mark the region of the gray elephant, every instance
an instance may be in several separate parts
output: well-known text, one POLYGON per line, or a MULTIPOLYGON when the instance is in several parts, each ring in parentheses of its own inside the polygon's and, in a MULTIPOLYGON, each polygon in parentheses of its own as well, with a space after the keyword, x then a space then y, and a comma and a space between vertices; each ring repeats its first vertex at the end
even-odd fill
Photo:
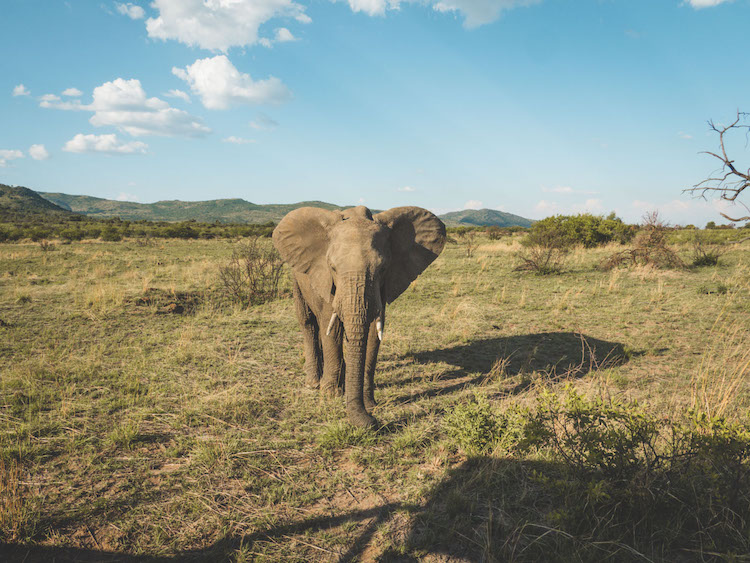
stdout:
POLYGON ((345 365, 344 390, 349 421, 358 426, 376 426, 376 421, 369 413, 375 405, 373 380, 380 340, 383 336, 386 303, 392 303, 442 251, 446 238, 445 224, 432 213, 419 207, 399 207, 374 215, 363 205, 340 212, 308 207, 296 209, 285 216, 273 232, 273 242, 282 257, 292 268, 296 310, 303 334, 307 384, 329 395, 337 394, 342 384, 341 373, 345 365))

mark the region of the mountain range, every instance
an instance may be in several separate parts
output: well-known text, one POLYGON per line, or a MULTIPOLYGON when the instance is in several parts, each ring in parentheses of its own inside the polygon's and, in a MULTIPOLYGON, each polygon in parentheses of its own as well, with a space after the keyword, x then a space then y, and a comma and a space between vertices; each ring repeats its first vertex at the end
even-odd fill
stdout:
MULTIPOLYGON (((111 200, 92 196, 45 192, 38 192, 22 187, 13 187, 0 184, 0 216, 9 214, 34 215, 42 213, 53 213, 59 215, 75 213, 97 218, 119 217, 124 220, 173 221, 194 220, 204 222, 250 223, 259 224, 270 222, 278 223, 285 214, 300 207, 310 206, 333 210, 347 207, 319 201, 308 201, 291 204, 255 204, 239 198, 195 201, 166 200, 148 204, 135 202, 111 200)), ((505 212, 487 209, 451 212, 439 216, 449 226, 488 226, 493 225, 501 227, 518 226, 528 227, 532 224, 531 220, 505 212)))

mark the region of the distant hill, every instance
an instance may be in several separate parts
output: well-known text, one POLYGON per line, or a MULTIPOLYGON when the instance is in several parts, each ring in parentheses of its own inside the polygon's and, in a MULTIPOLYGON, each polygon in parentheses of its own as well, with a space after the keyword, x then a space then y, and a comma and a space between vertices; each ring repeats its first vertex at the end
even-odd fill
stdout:
MULTIPOLYGON (((249 223, 260 224, 270 222, 278 223, 287 213, 300 207, 310 206, 333 210, 342 209, 346 207, 319 201, 308 201, 291 204, 255 204, 239 198, 198 201, 165 200, 152 203, 141 203, 112 200, 90 196, 43 192, 34 192, 25 188, 9 188, 32 194, 35 199, 52 209, 77 213, 94 218, 102 218, 118 217, 124 220, 175 221, 194 220, 204 222, 249 223)), ((517 226, 529 227, 533 224, 531 220, 512 214, 490 209, 468 210, 449 213, 439 216, 449 226, 489 226, 494 225, 502 227, 517 226)))
POLYGON ((439 216, 448 227, 465 226, 488 226, 509 227, 513 226, 530 227, 534 221, 510 213, 489 209, 471 210, 466 210, 447 213, 439 216))
POLYGON ((44 214, 67 215, 73 215, 69 209, 61 207, 50 201, 42 197, 36 192, 28 188, 17 186, 16 187, 0 184, 0 217, 16 219, 20 217, 36 216, 44 214))
POLYGON ((63 208, 95 218, 119 217, 124 220, 183 221, 193 219, 203 222, 264 223, 271 221, 278 223, 288 212, 300 207, 310 206, 333 210, 344 208, 339 206, 319 201, 310 201, 291 204, 277 204, 259 205, 240 199, 224 199, 201 201, 189 201, 169 200, 146 204, 133 202, 111 200, 89 196, 58 193, 38 192, 41 196, 63 208))

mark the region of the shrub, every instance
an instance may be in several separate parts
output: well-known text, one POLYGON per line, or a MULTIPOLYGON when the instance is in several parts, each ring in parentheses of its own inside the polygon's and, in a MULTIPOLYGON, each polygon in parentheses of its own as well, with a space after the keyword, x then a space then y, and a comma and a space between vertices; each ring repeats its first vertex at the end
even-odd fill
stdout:
POLYGON ((68 241, 78 241, 82 240, 85 236, 85 232, 78 228, 70 227, 60 230, 58 234, 61 238, 68 241))
POLYGON ((498 423, 487 401, 482 399, 477 399, 471 402, 460 404, 447 413, 444 422, 447 433, 463 450, 470 454, 487 454, 493 450, 498 437, 498 423))
POLYGON ((52 233, 52 229, 41 227, 35 227, 28 230, 27 236, 34 242, 38 242, 44 239, 49 238, 52 233))
POLYGON ((168 238, 194 239, 199 238, 200 234, 189 222, 184 222, 172 225, 165 228, 162 232, 163 236, 168 238))
POLYGON ((539 245, 530 247, 516 254, 521 263, 514 269, 517 271, 531 271, 539 275, 547 275, 556 274, 562 272, 564 265, 564 260, 569 250, 552 246, 543 246, 539 245))
POLYGON ((713 266, 717 265, 720 257, 723 253, 722 249, 718 245, 708 243, 707 239, 704 233, 696 232, 692 242, 692 266, 696 267, 709 266, 713 266))
MULTIPOLYGON (((520 454, 533 454, 533 459, 545 459, 545 465, 528 466, 534 470, 523 472, 523 481, 515 486, 523 491, 514 497, 526 507, 532 502, 545 513, 542 528, 556 532, 546 538, 533 530, 517 529, 522 543, 536 544, 540 554, 567 546, 575 557, 561 557, 561 560, 599 560, 609 554, 613 560, 634 560, 622 554, 660 555, 653 560, 676 560, 673 554, 689 552, 703 553, 733 561, 732 553, 747 553, 750 547, 750 422, 746 419, 732 421, 689 408, 670 417, 649 412, 636 402, 585 398, 570 387, 563 393, 541 392, 533 409, 494 412, 486 403, 476 402, 458 406, 446 416, 447 431, 459 445, 466 444, 475 452, 491 452, 504 439, 520 454), (559 544, 560 537, 571 540, 569 544, 559 544)), ((504 492, 508 484, 506 479, 500 486, 504 492)), ((527 560, 540 560, 531 554, 527 560)), ((513 501, 504 496, 511 507, 513 501)))
POLYGON ((570 249, 571 245, 570 240, 561 229, 545 228, 534 231, 532 226, 532 231, 523 242, 525 249, 517 253, 516 258, 521 262, 514 270, 519 271, 531 271, 539 275, 547 275, 561 272, 564 265, 564 260, 570 249))
POLYGON ((485 231, 487 235, 490 240, 499 240, 504 237, 512 235, 511 234, 510 230, 501 228, 498 226, 492 225, 494 226, 488 226, 485 231))
POLYGON ((681 268, 686 267, 684 263, 673 249, 667 245, 666 237, 669 225, 660 219, 657 212, 650 212, 644 218, 644 222, 640 230, 634 239, 632 248, 612 255, 600 263, 600 269, 608 270, 623 265, 649 265, 659 268, 681 268))
POLYGON ((40 247, 43 252, 47 252, 55 250, 56 248, 55 244, 45 239, 42 240, 38 242, 40 247))
POLYGON ((220 269, 219 275, 221 284, 225 293, 235 302, 244 306, 260 304, 278 297, 283 263, 279 254, 270 244, 261 243, 260 238, 256 237, 237 245, 233 253, 230 263, 220 269))
POLYGON ((119 230, 112 226, 106 226, 101 231, 100 237, 102 241, 113 242, 117 242, 122 240, 122 236, 119 230))
POLYGON ((626 224, 612 213, 606 217, 589 214, 582 214, 571 216, 558 215, 546 218, 533 224, 525 243, 527 245, 537 245, 543 241, 556 240, 559 247, 567 247, 579 244, 587 248, 599 246, 614 241, 627 244, 633 237, 636 230, 634 226, 626 224))

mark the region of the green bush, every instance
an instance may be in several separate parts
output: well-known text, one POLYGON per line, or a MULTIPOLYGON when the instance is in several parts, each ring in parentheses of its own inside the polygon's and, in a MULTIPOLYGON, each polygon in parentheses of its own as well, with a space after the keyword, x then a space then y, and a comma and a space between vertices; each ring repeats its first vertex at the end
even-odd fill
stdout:
POLYGON ((79 228, 75 227, 70 227, 61 230, 57 233, 61 238, 68 241, 79 241, 85 238, 86 233, 79 228))
POLYGON ((545 459, 544 468, 526 474, 522 487, 546 515, 541 523, 556 534, 532 537, 530 545, 542 541, 537 547, 541 554, 565 546, 577 560, 594 560, 608 553, 616 560, 631 560, 622 553, 640 553, 656 560, 673 560, 669 554, 702 553, 733 561, 732 554, 750 552, 750 420, 732 421, 690 408, 671 417, 649 411, 635 402, 586 398, 569 387, 564 394, 541 392, 533 409, 496 412, 485 402, 478 401, 457 406, 446 417, 447 432, 466 453, 488 453, 496 450, 502 441, 518 455, 533 454, 533 459, 545 459), (561 544, 560 537, 572 540, 561 544), (617 553, 626 545, 628 552, 617 553))
POLYGON ((630 241, 636 233, 636 226, 626 224, 612 213, 606 217, 589 214, 569 215, 571 216, 559 215, 549 217, 534 223, 528 236, 523 243, 528 246, 552 246, 558 248, 564 248, 580 244, 587 248, 599 246, 613 241, 624 244, 630 241))
POLYGON ((122 235, 118 229, 112 226, 106 226, 101 232, 100 238, 104 241, 111 242, 117 242, 122 240, 122 235))
POLYGON ((444 420, 445 427, 448 434, 460 448, 470 454, 486 454, 492 451, 498 438, 498 421, 486 400, 477 399, 471 402, 460 404, 447 413, 444 420))
POLYGON ((38 242, 41 240, 49 238, 52 233, 51 229, 43 227, 33 227, 27 231, 27 236, 34 242, 38 242))

